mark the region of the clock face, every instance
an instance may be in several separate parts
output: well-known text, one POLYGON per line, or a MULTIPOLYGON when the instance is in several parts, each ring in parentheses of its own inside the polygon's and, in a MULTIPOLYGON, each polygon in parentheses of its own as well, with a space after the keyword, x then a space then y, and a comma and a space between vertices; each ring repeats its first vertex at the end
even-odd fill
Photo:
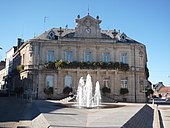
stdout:
POLYGON ((91 29, 90 28, 86 28, 86 33, 91 33, 91 29))

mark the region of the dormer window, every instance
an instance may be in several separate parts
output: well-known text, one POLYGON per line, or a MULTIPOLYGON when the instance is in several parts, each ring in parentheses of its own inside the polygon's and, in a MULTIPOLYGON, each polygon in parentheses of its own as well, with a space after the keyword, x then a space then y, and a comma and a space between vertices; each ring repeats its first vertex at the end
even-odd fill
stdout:
POLYGON ((120 40, 123 42, 127 41, 126 40, 126 36, 127 38, 126 34, 122 33, 120 37, 120 40))
POLYGON ((56 36, 54 32, 55 31, 50 31, 48 34, 48 39, 55 39, 56 37, 56 36))

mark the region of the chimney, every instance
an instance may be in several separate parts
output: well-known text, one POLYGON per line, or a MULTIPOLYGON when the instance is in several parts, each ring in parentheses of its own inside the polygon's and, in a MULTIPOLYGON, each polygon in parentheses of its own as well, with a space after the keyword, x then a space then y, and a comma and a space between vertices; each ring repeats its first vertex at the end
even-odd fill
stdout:
POLYGON ((17 47, 18 48, 24 43, 22 39, 20 38, 18 38, 17 47))

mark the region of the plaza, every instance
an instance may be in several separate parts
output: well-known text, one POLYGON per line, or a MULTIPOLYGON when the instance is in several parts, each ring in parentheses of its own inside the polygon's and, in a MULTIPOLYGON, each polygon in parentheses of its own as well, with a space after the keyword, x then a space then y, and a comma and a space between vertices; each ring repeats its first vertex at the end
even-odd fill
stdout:
POLYGON ((0 112, 1 117, 0 118, 0 127, 11 128, 84 128, 137 128, 135 127, 142 128, 156 128, 160 125, 160 128, 168 128, 170 121, 168 117, 170 116, 170 107, 167 105, 158 105, 158 109, 160 112, 159 119, 156 115, 152 104, 146 104, 124 103, 107 103, 120 107, 100 109, 81 109, 68 107, 64 107, 63 103, 64 104, 70 104, 70 102, 64 101, 66 102, 54 100, 35 100, 31 103, 24 100, 18 99, 14 97, 1 97, 0 112), (12 104, 13 108, 9 109, 12 104))

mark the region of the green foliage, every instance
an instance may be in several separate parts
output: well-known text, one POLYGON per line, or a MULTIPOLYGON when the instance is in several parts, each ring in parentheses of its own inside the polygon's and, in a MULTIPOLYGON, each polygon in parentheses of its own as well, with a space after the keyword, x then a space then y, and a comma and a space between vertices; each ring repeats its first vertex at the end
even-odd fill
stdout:
POLYGON ((67 87, 64 88, 63 91, 64 94, 68 95, 70 95, 68 94, 72 92, 72 88, 67 86, 67 87))
POLYGON ((67 61, 58 60, 55 62, 50 62, 46 64, 45 65, 44 67, 48 69, 62 69, 60 68, 67 69, 74 69, 78 68, 83 69, 95 69, 99 68, 104 69, 111 69, 118 70, 116 69, 123 71, 128 71, 129 69, 129 65, 127 64, 116 62, 107 62, 109 63, 103 62, 79 62, 75 61, 71 62, 67 61))
POLYGON ((44 88, 44 93, 49 97, 51 97, 53 94, 53 87, 46 87, 48 88, 44 88))
POLYGON ((125 94, 129 93, 128 88, 121 88, 120 90, 120 94, 124 95, 125 94))
POLYGON ((24 69, 24 65, 18 65, 16 69, 18 70, 16 71, 23 71, 24 69))
POLYGON ((44 67, 50 69, 54 69, 55 67, 55 63, 51 62, 49 62, 45 64, 44 67))
POLYGON ((150 88, 151 89, 147 89, 145 93, 147 97, 148 96, 149 96, 155 92, 150 88))
POLYGON ((111 93, 111 89, 109 87, 103 86, 102 91, 103 94, 110 93, 111 93))
POLYGON ((62 68, 64 64, 65 65, 66 65, 65 62, 61 61, 63 60, 59 60, 55 62, 55 68, 58 69, 62 68))

